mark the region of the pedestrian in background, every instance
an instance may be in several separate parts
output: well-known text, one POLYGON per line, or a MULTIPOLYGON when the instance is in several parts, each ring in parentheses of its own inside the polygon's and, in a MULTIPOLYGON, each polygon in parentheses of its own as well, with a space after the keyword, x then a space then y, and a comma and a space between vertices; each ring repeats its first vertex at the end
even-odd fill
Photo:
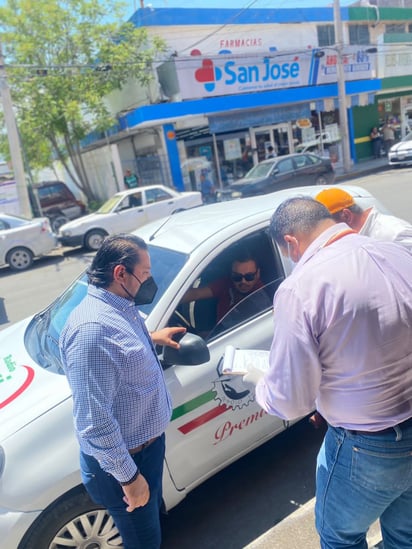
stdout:
POLYGON ((394 143, 395 141, 395 133, 393 127, 387 122, 386 122, 382 129, 383 131, 383 139, 384 147, 386 155, 387 155, 390 149, 394 143))
POLYGON ((406 221, 391 215, 385 214, 379 211, 374 207, 370 207, 365 210, 358 205, 350 194, 344 190, 337 187, 324 189, 316 196, 316 200, 326 206, 336 222, 344 222, 361 235, 369 236, 379 240, 396 242, 404 246, 412 252, 412 225, 406 221))
POLYGON ((378 129, 377 127, 373 127, 370 134, 370 139, 372 143, 372 145, 373 155, 375 159, 379 158, 381 156, 382 138, 381 134, 378 129))
POLYGON ((323 205, 311 198, 297 197, 286 201, 279 206, 271 220, 271 234, 285 256, 297 263, 291 274, 280 286, 274 298, 274 336, 269 358, 270 366, 266 376, 254 369, 244 377, 245 382, 256 383, 256 399, 268 413, 290 420, 302 417, 317 409, 327 421, 328 428, 318 456, 316 482, 316 525, 322 549, 367 548, 366 534, 371 524, 379 517, 385 549, 410 549, 412 544, 412 256, 407 250, 393 243, 377 241, 357 234, 344 223, 337 224, 323 205))
POLYGON ((138 176, 129 169, 128 168, 125 172, 124 177, 124 182, 125 186, 129 189, 136 188, 139 186, 139 181, 138 176))
POLYGON ((207 177, 206 173, 202 172, 200 176, 201 186, 201 192, 203 203, 207 204, 211 203, 216 202, 216 190, 214 185, 211 180, 207 177))
POLYGON ((124 549, 159 549, 161 540, 159 512, 162 500, 162 477, 165 447, 164 432, 170 420, 172 408, 161 365, 155 352, 154 343, 178 347, 171 337, 185 328, 166 328, 149 335, 137 305, 152 302, 157 289, 150 272, 150 259, 145 242, 137 236, 121 235, 107 238, 97 253, 88 272, 89 283, 87 296, 71 313, 61 333, 60 342, 62 362, 72 390, 74 422, 80 449, 80 465, 83 483, 91 498, 109 511, 122 537, 124 549))
POLYGON ((267 148, 267 159, 274 158, 276 157, 276 153, 274 147, 270 145, 267 148))

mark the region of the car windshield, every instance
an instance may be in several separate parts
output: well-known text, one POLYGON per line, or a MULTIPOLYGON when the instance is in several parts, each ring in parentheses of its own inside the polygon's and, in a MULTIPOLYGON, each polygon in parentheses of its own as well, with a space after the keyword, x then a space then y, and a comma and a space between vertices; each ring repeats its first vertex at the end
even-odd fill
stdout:
MULTIPOLYGON (((87 277, 85 272, 56 300, 46 309, 34 316, 25 333, 25 346, 30 355, 41 367, 52 370, 57 373, 64 374, 61 364, 58 342, 61 331, 71 311, 80 303, 87 293, 87 277)), ((151 270, 158 287, 153 303, 138 307, 144 319, 148 316, 188 259, 187 255, 167 249, 148 245, 151 261, 151 270)))
POLYGON ((275 163, 276 162, 265 162, 255 165, 244 177, 244 179, 253 179, 268 176, 275 163))
POLYGON ((412 139, 412 132, 408 133, 402 140, 403 141, 411 141, 412 139))
POLYGON ((111 212, 117 205, 123 197, 116 195, 114 195, 105 202, 103 204, 97 211, 96 213, 101 214, 106 214, 111 212))

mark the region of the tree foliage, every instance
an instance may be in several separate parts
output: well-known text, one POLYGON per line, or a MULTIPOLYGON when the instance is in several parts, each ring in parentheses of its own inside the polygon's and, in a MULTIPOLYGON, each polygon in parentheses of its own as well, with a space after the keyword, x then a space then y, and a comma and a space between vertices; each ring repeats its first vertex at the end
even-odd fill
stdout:
POLYGON ((101 99, 114 90, 119 89, 130 79, 136 79, 142 85, 146 85, 152 77, 152 63, 164 46, 160 39, 149 40, 145 30, 136 28, 130 23, 122 23, 122 4, 108 0, 8 0, 5 6, 0 9, 0 30, 7 75, 26 156, 33 167, 49 166, 53 158, 59 159, 70 174, 74 182, 92 201, 95 197, 82 162, 80 151, 80 142, 90 131, 107 129, 115 122, 101 99))

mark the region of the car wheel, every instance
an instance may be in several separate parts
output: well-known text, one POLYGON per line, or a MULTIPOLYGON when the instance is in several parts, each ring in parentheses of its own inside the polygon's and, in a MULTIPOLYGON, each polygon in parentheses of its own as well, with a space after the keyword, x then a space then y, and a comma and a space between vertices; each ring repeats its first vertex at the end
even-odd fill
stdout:
POLYGON ((101 246, 107 234, 104 230, 96 229, 88 232, 85 236, 84 245, 88 250, 93 251, 97 251, 101 246))
POLYGON ((16 271, 21 271, 27 269, 32 265, 33 261, 33 254, 28 248, 22 247, 16 247, 9 251, 6 257, 6 261, 9 265, 11 270, 16 271))
POLYGON ((328 181, 326 177, 322 175, 316 178, 315 183, 317 185, 327 185, 328 183, 328 181))
POLYGON ((34 523, 20 544, 18 549, 62 549, 71 547, 97 549, 121 549, 123 545, 122 540, 113 520, 106 510, 93 502, 84 490, 80 488, 71 492, 46 509, 34 523))
POLYGON ((58 216, 51 218, 50 222, 53 232, 57 234, 60 227, 66 223, 70 221, 69 220, 66 216, 62 215, 58 215, 58 216))

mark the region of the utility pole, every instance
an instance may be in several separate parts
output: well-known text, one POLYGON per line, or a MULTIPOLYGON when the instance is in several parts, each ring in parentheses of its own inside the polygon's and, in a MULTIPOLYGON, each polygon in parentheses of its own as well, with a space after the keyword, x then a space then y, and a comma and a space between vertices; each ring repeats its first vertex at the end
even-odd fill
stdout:
POLYGON ((9 88, 8 86, 1 45, 0 41, 0 92, 9 144, 11 159, 19 202, 20 212, 23 216, 31 219, 32 215, 24 168, 17 125, 15 117, 9 88))
POLYGON ((343 61, 343 31, 341 19, 340 4, 340 0, 334 0, 334 23, 337 58, 337 73, 338 95, 339 117, 343 159, 343 169, 344 173, 349 173, 351 166, 348 121, 345 82, 345 75, 343 61))

